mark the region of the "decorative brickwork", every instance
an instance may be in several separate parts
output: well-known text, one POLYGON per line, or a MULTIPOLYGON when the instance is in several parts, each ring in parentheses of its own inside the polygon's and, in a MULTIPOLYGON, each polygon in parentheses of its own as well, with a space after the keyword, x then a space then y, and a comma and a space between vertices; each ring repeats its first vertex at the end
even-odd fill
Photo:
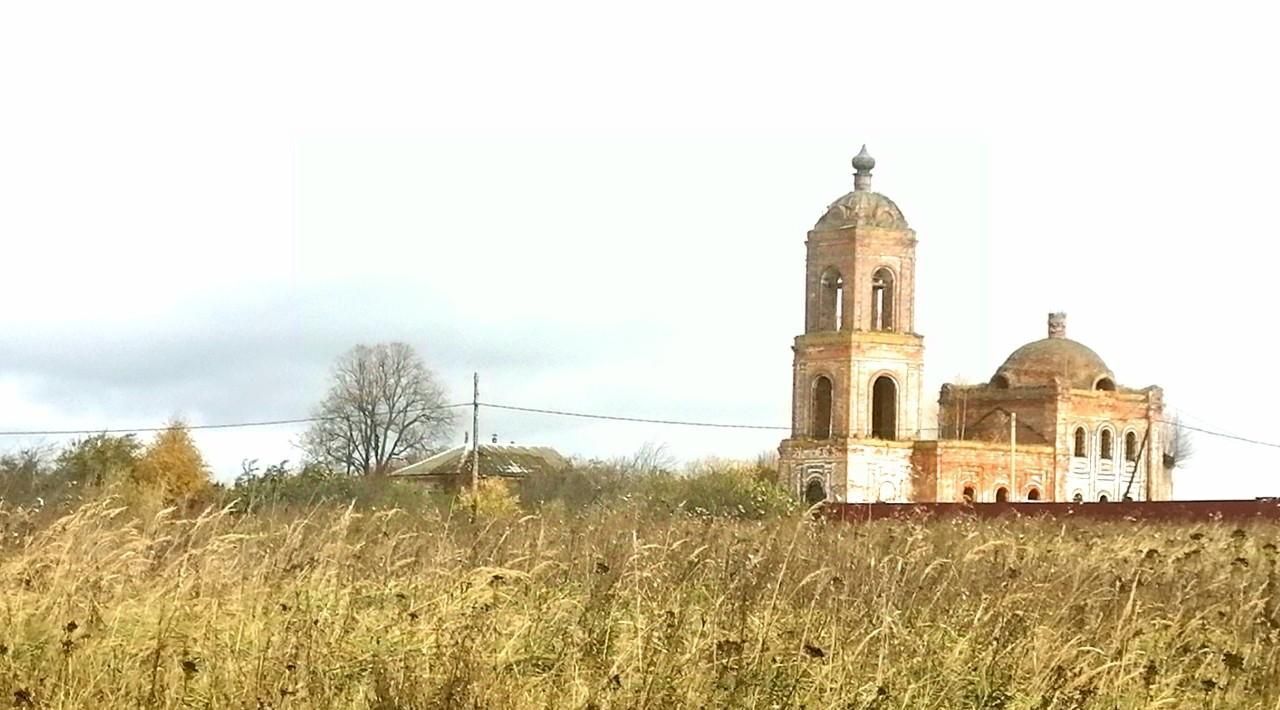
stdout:
POLYGON ((943 385, 937 422, 922 423, 923 337, 914 332, 915 234, 895 202, 871 189, 871 172, 876 164, 864 147, 854 160, 855 189, 832 204, 807 236, 805 332, 794 340, 792 436, 780 444, 780 474, 799 496, 843 502, 1026 501, 1168 500, 1172 494, 1171 479, 1159 455, 1162 391, 1157 387, 1135 389, 1117 386, 1115 376, 1096 352, 1066 336, 1066 313, 1049 313, 1047 336, 1015 350, 985 385, 943 385))

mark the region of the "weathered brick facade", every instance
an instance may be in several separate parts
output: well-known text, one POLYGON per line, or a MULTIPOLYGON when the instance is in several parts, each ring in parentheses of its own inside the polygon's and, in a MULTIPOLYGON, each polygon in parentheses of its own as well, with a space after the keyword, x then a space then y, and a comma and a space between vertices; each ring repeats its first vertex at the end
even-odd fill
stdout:
POLYGON ((937 426, 922 427, 923 337, 914 333, 915 235, 895 203, 869 188, 874 162, 864 148, 854 160, 855 189, 832 204, 807 237, 805 332, 794 341, 792 436, 780 444, 781 474, 799 496, 845 502, 1084 500, 1168 500, 1172 483, 1159 454, 1162 393, 1158 387, 1122 388, 1100 357, 1086 346, 1066 338, 1065 315, 1049 314, 1049 336, 1015 350, 987 384, 973 386, 943 385, 937 426))

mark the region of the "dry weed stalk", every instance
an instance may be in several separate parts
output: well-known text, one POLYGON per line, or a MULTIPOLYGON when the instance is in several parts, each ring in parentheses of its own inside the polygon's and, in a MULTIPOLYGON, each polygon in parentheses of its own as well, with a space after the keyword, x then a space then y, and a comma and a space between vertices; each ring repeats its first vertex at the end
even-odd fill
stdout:
POLYGON ((1092 525, 1029 521, 843 525, 793 518, 735 522, 619 511, 508 516, 474 522, 445 513, 324 507, 290 515, 246 514, 230 507, 184 518, 169 509, 141 520, 108 498, 37 526, 24 511, 0 508, 0 584, 5 585, 0 628, 0 687, 17 707, 119 707, 425 708, 432 707, 812 707, 895 708, 1276 707, 1280 699, 1280 624, 1275 527, 1092 525))

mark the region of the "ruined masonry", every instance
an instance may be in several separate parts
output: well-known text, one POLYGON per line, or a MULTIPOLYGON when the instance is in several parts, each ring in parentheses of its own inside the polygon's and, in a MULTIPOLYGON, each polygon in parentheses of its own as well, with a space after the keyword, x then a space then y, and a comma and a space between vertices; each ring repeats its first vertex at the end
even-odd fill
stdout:
POLYGON ((942 386, 937 423, 922 423, 924 343, 914 329, 915 257, 917 238, 894 201, 870 189, 875 162, 864 147, 853 160, 855 189, 834 202, 808 234, 805 279, 805 331, 794 339, 792 434, 780 444, 780 475, 808 502, 1051 501, 1170 500, 1171 478, 1160 455, 1161 388, 1123 388, 1095 351, 1067 337, 1065 314, 1049 314, 1046 337, 1016 349, 985 384, 942 386))

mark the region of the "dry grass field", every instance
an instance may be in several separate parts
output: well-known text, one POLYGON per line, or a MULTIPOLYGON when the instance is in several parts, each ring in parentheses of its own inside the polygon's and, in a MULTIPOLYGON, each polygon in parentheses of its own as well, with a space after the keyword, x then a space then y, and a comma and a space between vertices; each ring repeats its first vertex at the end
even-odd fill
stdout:
POLYGON ((38 708, 677 708, 682 707, 851 708, 1280 708, 1280 594, 1277 590, 1277 527, 1098 524, 1032 521, 842 524, 792 517, 741 521, 616 510, 505 516, 474 522, 446 512, 365 511, 325 505, 300 512, 242 515, 225 510, 184 518, 168 513, 138 518, 109 500, 91 503, 59 519, 37 521, 21 510, 0 509, 0 690, 7 705, 38 708))

